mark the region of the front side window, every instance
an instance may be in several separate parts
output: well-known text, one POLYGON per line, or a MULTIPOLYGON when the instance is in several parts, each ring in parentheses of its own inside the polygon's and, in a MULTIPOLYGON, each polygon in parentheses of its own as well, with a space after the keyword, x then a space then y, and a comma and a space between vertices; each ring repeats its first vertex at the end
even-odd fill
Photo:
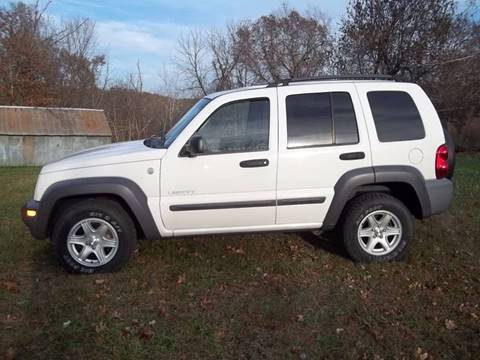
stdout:
POLYGON ((401 91, 372 91, 367 94, 373 117, 377 133, 378 138, 380 142, 387 142, 413 140, 423 139, 425 136, 425 132, 422 120, 417 108, 413 100, 408 93, 401 91))
POLYGON ((327 92, 323 93, 316 93, 292 95, 287 96, 286 100, 287 122, 287 147, 292 148, 351 144, 358 143, 359 140, 355 114, 350 94, 346 92, 327 92))
POLYGON ((197 131, 194 136, 202 136, 205 146, 205 154, 257 151, 268 150, 269 136, 269 117, 270 119, 269 99, 262 98, 260 99, 252 99, 237 101, 223 105, 212 114, 197 131))

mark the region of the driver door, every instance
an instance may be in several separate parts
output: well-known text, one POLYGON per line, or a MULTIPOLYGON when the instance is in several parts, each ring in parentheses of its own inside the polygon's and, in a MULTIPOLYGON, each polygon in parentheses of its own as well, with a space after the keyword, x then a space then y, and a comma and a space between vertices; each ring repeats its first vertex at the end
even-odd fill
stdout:
POLYGON ((161 170, 161 212, 165 227, 178 235, 249 230, 255 230, 275 225, 276 206, 277 132, 276 89, 258 89, 249 91, 225 94, 214 99, 204 108, 171 145, 162 161, 161 170), (192 137, 201 137, 204 144, 204 152, 187 156, 184 149, 192 137))

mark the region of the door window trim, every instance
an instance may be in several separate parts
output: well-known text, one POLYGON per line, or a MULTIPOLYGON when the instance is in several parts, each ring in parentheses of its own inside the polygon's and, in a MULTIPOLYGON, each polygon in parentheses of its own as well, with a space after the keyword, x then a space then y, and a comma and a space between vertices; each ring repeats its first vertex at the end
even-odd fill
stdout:
POLYGON ((355 145, 360 144, 361 140, 358 125, 358 118, 356 112, 356 110, 351 92, 346 90, 341 91, 320 91, 301 93, 293 93, 286 95, 284 99, 285 109, 285 117, 286 149, 291 150, 311 148, 320 148, 336 146, 344 146, 355 145), (288 146, 288 127, 287 104, 287 98, 291 96, 305 95, 318 94, 325 94, 325 93, 329 94, 330 106, 330 110, 332 126, 332 144, 302 145, 304 146, 288 146), (355 142, 343 143, 337 144, 333 142, 335 138, 335 129, 334 110, 332 104, 333 93, 346 93, 349 95, 352 106, 353 112, 355 119, 355 126, 358 140, 355 142))
POLYGON ((197 128, 180 150, 178 157, 189 157, 182 154, 183 150, 188 142, 194 137, 197 132, 215 113, 223 108, 223 107, 237 103, 248 101, 263 100, 268 100, 268 108, 269 112, 268 117, 268 132, 267 134, 268 138, 267 142, 268 146, 267 149, 259 150, 244 150, 230 151, 226 151, 211 153, 205 153, 195 154, 195 157, 204 156, 222 155, 231 154, 245 153, 262 152, 266 152, 270 151, 270 139, 271 113, 272 115, 271 106, 272 102, 270 97, 266 96, 258 96, 260 97, 247 98, 239 99, 230 101, 222 104, 218 107, 211 113, 207 117, 197 128))

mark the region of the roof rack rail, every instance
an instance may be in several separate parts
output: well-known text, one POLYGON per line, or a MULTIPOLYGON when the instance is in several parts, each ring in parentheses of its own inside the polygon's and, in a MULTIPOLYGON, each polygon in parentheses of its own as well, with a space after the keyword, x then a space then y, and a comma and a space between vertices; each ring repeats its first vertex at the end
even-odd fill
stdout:
POLYGON ((302 78, 294 78, 282 79, 278 81, 272 82, 268 84, 268 87, 287 86, 291 83, 304 82, 320 81, 339 80, 386 80, 395 81, 394 77, 390 75, 380 74, 373 74, 369 75, 361 74, 356 75, 326 75, 314 77, 302 78))

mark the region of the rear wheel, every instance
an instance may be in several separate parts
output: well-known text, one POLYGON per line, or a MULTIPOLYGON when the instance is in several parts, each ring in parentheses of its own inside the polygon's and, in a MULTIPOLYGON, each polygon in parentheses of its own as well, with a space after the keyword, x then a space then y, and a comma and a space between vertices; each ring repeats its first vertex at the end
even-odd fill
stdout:
POLYGON ((134 224, 126 211, 115 201, 103 199, 89 199, 68 207, 55 223, 53 228, 52 239, 56 253, 63 265, 70 271, 82 273, 108 272, 117 270, 127 262, 136 247, 136 234, 134 224))
POLYGON ((387 261, 400 260, 404 258, 407 253, 409 243, 413 237, 414 229, 414 221, 413 217, 406 206, 397 199, 387 194, 381 193, 372 193, 360 196, 352 201, 347 209, 343 224, 343 240, 346 250, 353 259, 360 262, 387 261))

